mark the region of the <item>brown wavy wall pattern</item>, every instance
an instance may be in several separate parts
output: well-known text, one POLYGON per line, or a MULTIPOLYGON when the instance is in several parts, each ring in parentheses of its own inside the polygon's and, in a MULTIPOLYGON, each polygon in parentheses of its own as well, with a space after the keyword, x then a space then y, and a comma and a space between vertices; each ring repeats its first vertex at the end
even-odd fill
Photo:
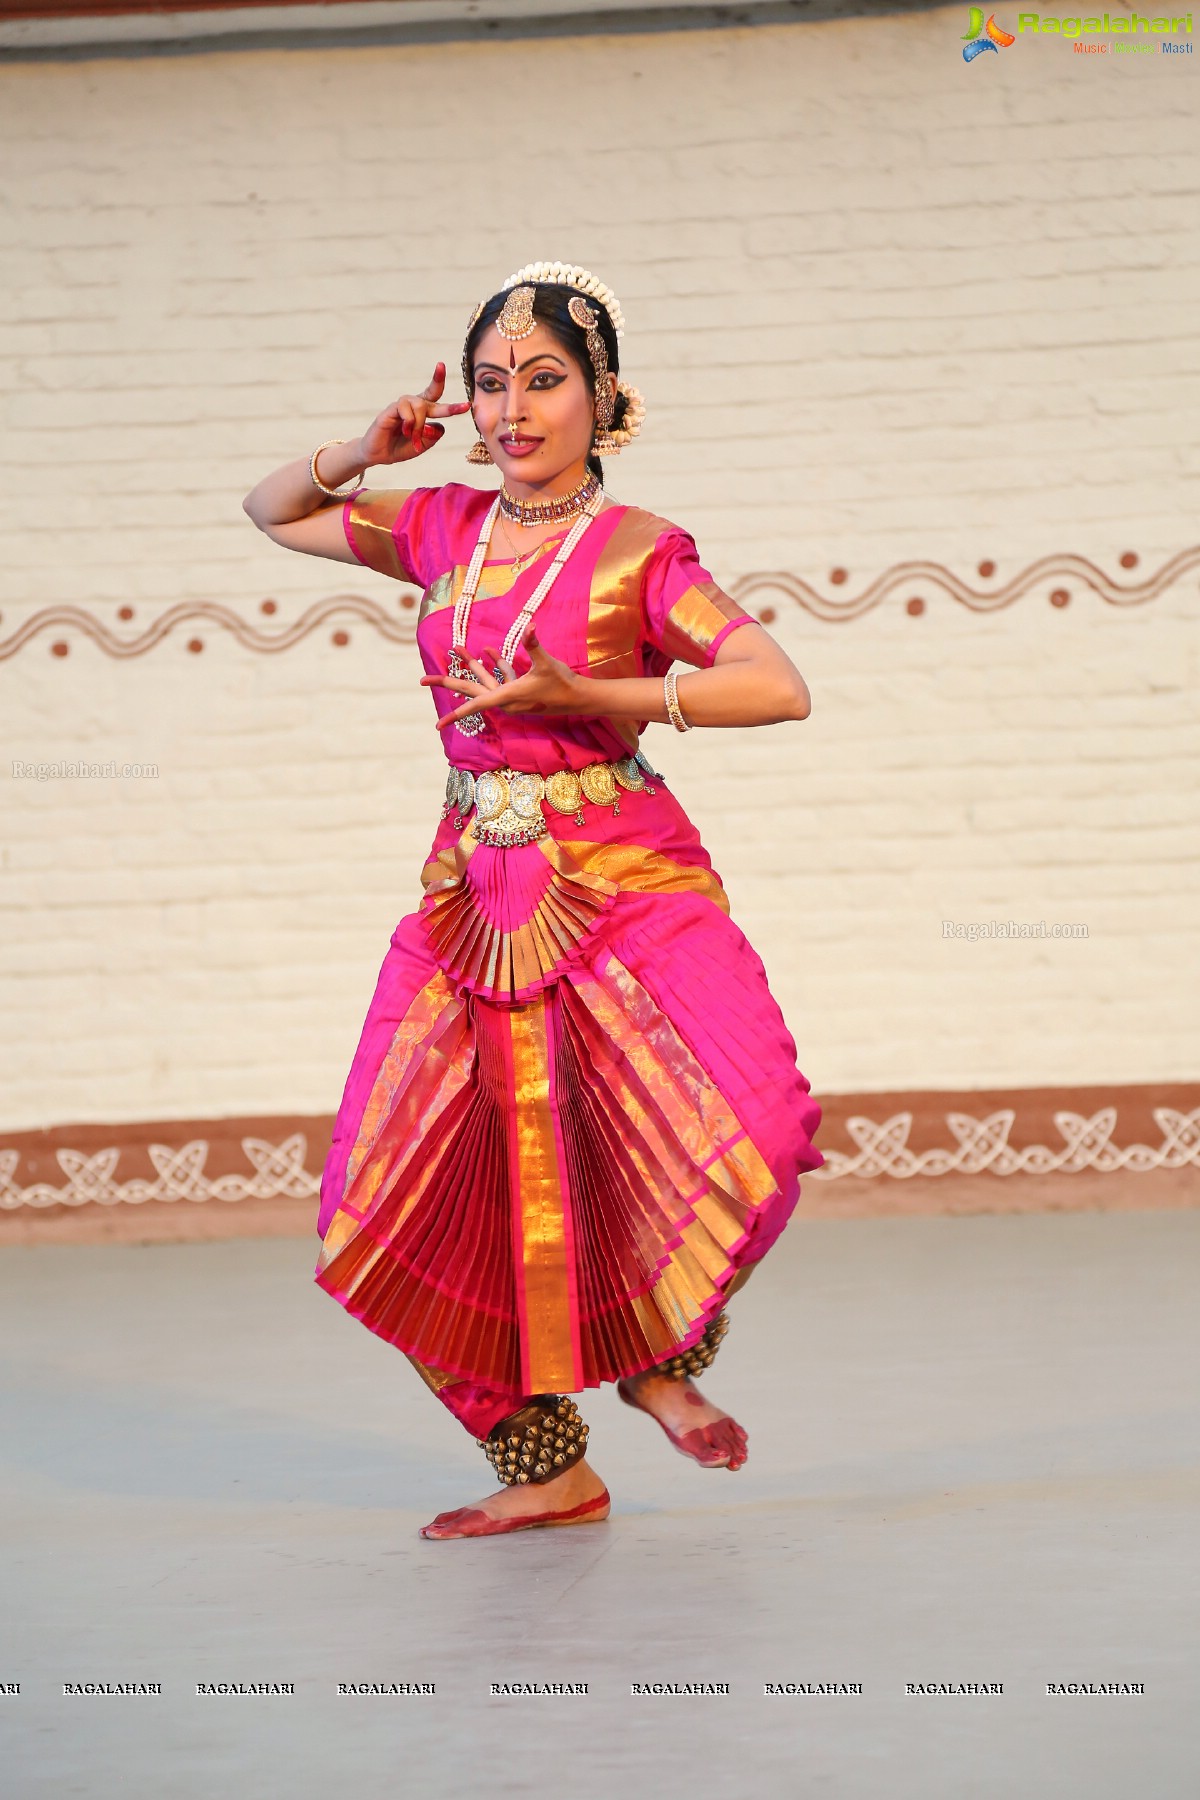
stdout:
MULTIPOLYGON (((973 585, 945 565, 928 559, 897 563, 856 592, 840 593, 850 579, 845 568, 831 569, 826 593, 801 577, 785 572, 758 572, 739 577, 726 591, 767 626, 778 617, 777 602, 793 602, 821 623, 850 623, 895 600, 911 617, 921 617, 934 597, 947 599, 975 613, 994 613, 1038 593, 1056 608, 1065 607, 1081 591, 1119 609, 1145 605, 1200 569, 1200 545, 1179 552, 1139 580, 1119 581, 1086 557, 1067 552, 1040 557, 1002 583, 994 561, 980 560, 975 572, 983 586, 973 585)), ((190 654, 204 649, 203 629, 228 631, 244 649, 262 653, 280 653, 327 629, 331 645, 342 648, 351 642, 349 626, 358 622, 391 643, 410 644, 415 636, 416 591, 403 589, 392 604, 348 593, 331 595, 308 606, 290 623, 270 624, 280 607, 273 598, 259 602, 256 617, 216 601, 191 601, 169 606, 142 625, 130 603, 102 612, 71 602, 40 607, 0 639, 0 661, 37 644, 59 658, 69 655, 73 637, 83 637, 114 658, 142 656, 177 636, 190 654)), ((1141 561, 1135 551, 1125 551, 1118 559, 1121 569, 1133 572, 1141 561)))

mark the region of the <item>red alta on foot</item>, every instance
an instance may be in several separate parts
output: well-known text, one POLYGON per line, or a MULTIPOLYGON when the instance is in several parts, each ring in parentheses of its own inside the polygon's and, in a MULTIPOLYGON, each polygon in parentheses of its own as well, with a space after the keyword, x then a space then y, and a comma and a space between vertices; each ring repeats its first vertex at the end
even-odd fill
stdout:
POLYGON ((694 1428, 684 1433, 675 1433, 647 1407, 641 1404, 623 1379, 616 1383, 618 1395, 625 1403, 654 1417, 675 1448, 704 1467, 728 1467, 733 1473, 745 1463, 747 1435, 732 1418, 727 1417, 708 1425, 694 1428))
MULTIPOLYGON (((439 1533, 437 1537, 479 1537, 504 1534, 534 1527, 543 1527, 601 1520, 608 1516, 611 1498, 606 1488, 603 1493, 570 1509, 497 1519, 492 1518, 478 1508, 461 1508, 440 1514, 430 1523, 434 1526, 455 1528, 439 1533)), ((430 1526, 420 1528, 419 1536, 430 1536, 430 1526)))

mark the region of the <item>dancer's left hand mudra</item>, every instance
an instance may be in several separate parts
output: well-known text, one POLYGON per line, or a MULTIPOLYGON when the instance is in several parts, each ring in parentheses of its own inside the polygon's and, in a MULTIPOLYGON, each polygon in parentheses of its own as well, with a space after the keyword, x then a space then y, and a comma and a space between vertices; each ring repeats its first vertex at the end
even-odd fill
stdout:
POLYGON ((437 730, 443 730, 464 717, 498 706, 513 712, 539 715, 573 713, 578 702, 580 677, 570 667, 545 650, 531 625, 522 642, 531 659, 531 668, 518 677, 511 663, 500 658, 498 648, 485 644, 483 658, 463 657, 476 679, 472 681, 443 674, 421 676, 420 685, 440 685, 469 697, 463 703, 437 720, 437 730), (498 666, 504 675, 503 682, 497 681, 492 670, 498 666))

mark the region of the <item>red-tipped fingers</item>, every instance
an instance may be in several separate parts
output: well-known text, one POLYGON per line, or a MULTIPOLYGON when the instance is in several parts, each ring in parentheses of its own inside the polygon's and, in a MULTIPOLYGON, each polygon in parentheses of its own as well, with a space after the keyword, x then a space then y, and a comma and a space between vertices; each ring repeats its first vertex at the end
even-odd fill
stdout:
POLYGON ((437 719, 435 728, 440 732, 458 723, 461 718, 488 709, 480 703, 468 702, 437 719))
POLYGON ((441 403, 441 397, 444 391, 446 367, 445 362, 439 361, 435 366, 434 376, 419 397, 431 404, 420 409, 423 417, 455 415, 470 409, 471 401, 441 403))

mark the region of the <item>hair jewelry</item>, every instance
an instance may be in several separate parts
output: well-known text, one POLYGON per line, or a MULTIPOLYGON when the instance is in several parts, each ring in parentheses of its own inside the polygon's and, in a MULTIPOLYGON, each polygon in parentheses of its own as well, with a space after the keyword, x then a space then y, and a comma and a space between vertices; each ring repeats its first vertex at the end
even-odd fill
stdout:
POLYGON ((512 290, 501 312, 495 322, 499 334, 507 340, 518 341, 530 335, 535 328, 533 308, 535 289, 530 286, 521 286, 512 290))
POLYGON ((607 385, 608 365, 606 348, 598 327, 599 313, 581 296, 576 294, 568 301, 568 312, 576 324, 586 332, 587 349, 593 365, 596 417, 597 425, 604 431, 611 425, 614 411, 614 399, 607 385))
POLYGON ((596 299, 606 310, 612 323, 615 336, 620 340, 624 330, 624 316, 618 300, 609 288, 588 271, 577 265, 569 265, 557 262, 530 263, 507 279, 499 291, 506 291, 519 283, 538 282, 570 286, 596 299))

